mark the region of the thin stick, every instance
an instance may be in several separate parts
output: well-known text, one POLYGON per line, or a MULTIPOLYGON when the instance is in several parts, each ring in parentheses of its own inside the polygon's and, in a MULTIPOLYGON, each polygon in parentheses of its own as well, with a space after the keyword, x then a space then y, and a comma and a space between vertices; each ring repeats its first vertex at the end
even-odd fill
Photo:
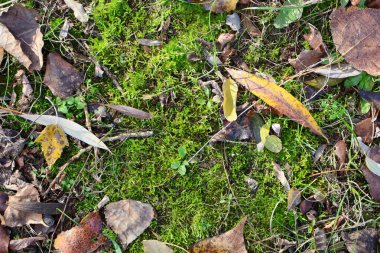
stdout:
POLYGON ((111 80, 118 90, 123 93, 124 91, 120 84, 117 80, 116 78, 106 66, 102 66, 102 67, 104 71, 111 80))
POLYGON ((122 134, 110 137, 104 138, 103 141, 108 142, 118 141, 122 141, 128 138, 145 138, 153 136, 153 131, 140 131, 142 132, 128 133, 122 133, 122 134))

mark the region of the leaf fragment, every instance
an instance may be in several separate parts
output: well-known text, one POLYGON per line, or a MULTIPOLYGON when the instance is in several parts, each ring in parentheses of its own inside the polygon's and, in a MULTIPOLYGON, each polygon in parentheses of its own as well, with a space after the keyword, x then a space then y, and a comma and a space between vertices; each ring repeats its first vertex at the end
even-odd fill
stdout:
POLYGON ((280 138, 274 135, 268 135, 265 140, 264 144, 265 148, 266 148, 270 151, 274 153, 279 153, 282 149, 282 142, 280 138))
POLYGON ((373 136, 375 128, 374 127, 374 122, 372 122, 372 118, 368 118, 359 122, 354 126, 354 130, 357 135, 358 136, 362 138, 363 142, 367 143, 371 143, 373 140, 373 136))
POLYGON ((280 182, 283 186, 286 192, 287 190, 287 193, 290 189, 290 186, 288 181, 282 169, 279 164, 273 162, 273 168, 275 172, 276 176, 280 182))
POLYGON ((329 78, 336 78, 341 79, 349 77, 357 76, 361 74, 361 71, 359 71, 354 68, 349 64, 336 64, 334 65, 330 65, 316 68, 316 69, 312 71, 317 74, 319 74, 329 78))
POLYGON ((18 251, 26 248, 34 244, 38 241, 42 241, 47 239, 46 238, 42 236, 38 236, 36 237, 31 237, 14 240, 10 240, 9 245, 10 250, 14 251, 18 251))
POLYGON ((314 50, 323 53, 327 52, 326 51, 325 49, 326 47, 323 42, 323 40, 321 34, 316 27, 310 24, 308 24, 310 31, 311 32, 305 35, 304 36, 305 40, 307 41, 314 50))
POLYGON ((147 46, 161 46, 163 44, 162 41, 147 39, 137 39, 137 41, 140 45, 147 46))
POLYGON ((236 70, 227 68, 227 70, 232 77, 238 82, 269 105, 281 113, 287 116, 291 119, 308 128, 314 133, 323 137, 328 140, 317 123, 313 117, 303 104, 283 88, 279 86, 274 83, 244 71, 240 70, 236 70))
POLYGON ((41 144, 43 153, 49 167, 51 167, 61 156, 63 150, 65 146, 69 146, 69 144, 66 135, 62 129, 56 124, 52 124, 45 127, 45 128, 36 139, 35 142, 39 143, 41 144))
POLYGON ((78 2, 74 0, 64 0, 65 3, 72 11, 73 9, 74 15, 79 21, 83 23, 88 22, 89 17, 88 16, 83 6, 83 5, 78 2))
POLYGON ((223 107, 224 115, 229 122, 234 121, 237 119, 236 108, 237 95, 238 91, 238 87, 236 83, 233 79, 229 78, 224 81, 222 88, 224 97, 223 103, 223 107))
POLYGON ((173 250, 166 245, 165 243, 155 240, 143 240, 142 243, 144 247, 144 252, 147 253, 173 253, 173 250))
POLYGON ((198 3, 203 5, 206 10, 210 10, 211 12, 218 13, 229 12, 235 10, 238 0, 188 0, 189 2, 194 3, 198 3))
POLYGON ((301 202, 301 193, 298 189, 294 188, 291 188, 288 192, 288 199, 287 204, 288 202, 287 209, 290 210, 294 210, 301 202))
POLYGON ((236 13, 234 13, 230 15, 227 15, 226 24, 234 31, 238 32, 240 30, 241 26, 241 21, 239 15, 236 13))
POLYGON ((131 107, 123 105, 105 104, 104 105, 121 113, 128 116, 141 119, 149 119, 153 117, 154 116, 149 113, 144 111, 131 107))

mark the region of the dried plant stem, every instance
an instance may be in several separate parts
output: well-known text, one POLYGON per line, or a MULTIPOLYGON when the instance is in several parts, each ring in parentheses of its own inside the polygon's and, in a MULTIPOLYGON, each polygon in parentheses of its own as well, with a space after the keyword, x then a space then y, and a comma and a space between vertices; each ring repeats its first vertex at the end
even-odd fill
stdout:
POLYGON ((128 133, 122 133, 122 134, 111 137, 109 137, 102 139, 103 141, 108 142, 118 141, 122 141, 128 138, 146 138, 152 136, 153 136, 153 131, 140 131, 142 132, 128 133))

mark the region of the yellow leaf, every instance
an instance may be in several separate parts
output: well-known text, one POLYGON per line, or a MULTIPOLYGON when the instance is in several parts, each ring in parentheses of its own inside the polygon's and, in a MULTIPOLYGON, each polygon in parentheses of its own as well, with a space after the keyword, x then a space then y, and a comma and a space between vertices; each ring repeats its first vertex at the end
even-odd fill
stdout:
POLYGON ((308 110, 306 109, 304 105, 288 92, 284 89, 274 83, 244 71, 226 68, 230 75, 238 82, 250 91, 255 95, 260 98, 269 105, 274 108, 281 113, 285 115, 304 126, 310 128, 312 132, 323 137, 328 141, 327 137, 323 134, 322 130, 308 110))
POLYGON ((223 104, 223 108, 224 114, 227 120, 231 122, 231 121, 235 121, 237 119, 236 108, 236 103, 237 97, 238 87, 234 80, 230 78, 225 80, 222 87, 224 96, 223 104))
POLYGON ((69 145, 68 142, 66 135, 64 132, 58 125, 53 124, 45 127, 45 128, 37 138, 35 141, 41 144, 44 155, 48 165, 51 167, 61 155, 64 147, 69 145))

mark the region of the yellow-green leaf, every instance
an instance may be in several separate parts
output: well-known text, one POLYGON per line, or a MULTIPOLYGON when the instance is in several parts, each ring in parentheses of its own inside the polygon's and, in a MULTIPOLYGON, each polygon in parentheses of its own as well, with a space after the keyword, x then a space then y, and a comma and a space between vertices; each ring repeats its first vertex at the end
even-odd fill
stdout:
POLYGON ((56 124, 52 124, 45 127, 45 128, 35 140, 36 142, 41 144, 42 150, 48 165, 49 165, 50 168, 60 157, 62 153, 64 147, 69 145, 68 142, 65 132, 57 125, 56 124))
POLYGON ((304 126, 310 128, 312 132, 318 135, 323 136, 327 141, 327 137, 323 134, 322 130, 308 110, 306 109, 304 105, 288 92, 286 90, 272 82, 254 75, 250 73, 240 70, 231 69, 227 68, 227 70, 232 77, 239 83, 276 110, 285 115, 304 126))
POLYGON ((238 87, 235 81, 230 78, 225 80, 222 87, 223 89, 224 98, 223 103, 223 108, 224 114, 227 120, 231 122, 231 121, 235 121, 237 119, 236 108, 236 103, 237 97, 238 87))

